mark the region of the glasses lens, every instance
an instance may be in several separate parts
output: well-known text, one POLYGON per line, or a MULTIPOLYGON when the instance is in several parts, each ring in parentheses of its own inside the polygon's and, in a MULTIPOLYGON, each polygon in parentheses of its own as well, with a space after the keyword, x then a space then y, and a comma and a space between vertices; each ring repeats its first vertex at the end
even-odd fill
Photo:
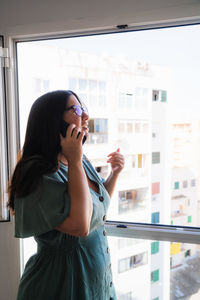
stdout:
POLYGON ((82 108, 83 112, 89 113, 88 112, 88 111, 86 107, 84 106, 82 106, 82 108))
POLYGON ((81 107, 77 105, 76 107, 75 105, 75 112, 78 116, 82 116, 82 108, 81 107))

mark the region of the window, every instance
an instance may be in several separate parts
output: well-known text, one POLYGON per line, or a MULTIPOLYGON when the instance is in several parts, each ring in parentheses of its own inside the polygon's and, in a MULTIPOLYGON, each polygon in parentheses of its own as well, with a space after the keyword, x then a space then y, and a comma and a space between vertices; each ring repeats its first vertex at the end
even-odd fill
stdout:
POLYGON ((154 182, 156 183, 152 183, 152 195, 157 194, 161 193, 160 192, 160 182, 154 182))
POLYGON ((152 255, 158 253, 159 251, 159 241, 155 241, 157 242, 152 242, 151 245, 151 253, 152 255))
POLYGON ((161 90, 153 90, 152 93, 152 100, 156 102, 160 101, 161 102, 167 102, 167 91, 161 90))
POLYGON ((87 86, 87 80, 85 79, 79 79, 78 82, 79 86, 79 90, 82 91, 86 90, 87 86))
POLYGON ((159 281, 159 269, 156 270, 152 272, 151 273, 151 282, 154 283, 158 281, 159 281))
POLYGON ((96 93, 97 87, 97 80, 89 80, 89 90, 90 92, 94 92, 95 91, 96 93))
POLYGON ((91 144, 92 144, 99 143, 97 144, 103 143, 107 143, 108 141, 108 120, 106 119, 89 119, 89 130, 90 134, 87 142, 91 144))
POLYGON ((6 126, 7 121, 6 118, 6 113, 5 84, 4 75, 3 64, 3 60, 1 54, 2 47, 3 43, 2 37, 0 35, 0 155, 0 208, 0 222, 7 221, 9 221, 10 216, 6 205, 7 201, 8 200, 6 191, 7 189, 8 173, 7 175, 8 166, 7 147, 6 126))
POLYGON ((152 155, 152 164, 159 164, 160 162, 160 152, 153 152, 152 155))
POLYGON ((50 87, 50 81, 46 79, 38 78, 33 78, 33 91, 36 93, 45 93, 49 91, 50 87))
POLYGON ((183 188, 187 188, 188 187, 188 183, 187 180, 184 180, 183 183, 183 188))
POLYGON ((133 94, 129 93, 131 94, 127 93, 120 93, 119 98, 119 108, 127 109, 131 109, 133 106, 133 94))
POLYGON ((152 100, 155 101, 159 101, 159 91, 157 90, 153 90, 152 93, 152 100))
POLYGON ((174 187, 175 191, 177 189, 179 189, 179 182, 174 182, 174 187))
POLYGON ((124 248, 131 247, 131 246, 144 242, 140 239, 136 239, 124 238, 118 238, 118 249, 122 249, 124 248))
POLYGON ((142 253, 132 256, 119 260, 118 265, 118 271, 119 273, 127 271, 141 266, 147 264, 147 252, 143 252, 145 253, 142 253))
POLYGON ((119 300, 134 300, 134 293, 135 292, 131 291, 127 293, 119 296, 119 300))
POLYGON ((77 79, 75 78, 69 78, 69 84, 68 82, 69 86, 69 90, 75 91, 77 88, 77 79))
POLYGON ((151 218, 152 223, 156 223, 155 224, 160 222, 160 213, 158 212, 154 212, 156 213, 152 213, 152 220, 151 218))
POLYGON ((161 102, 167 102, 167 91, 161 91, 161 102))
MULTIPOLYGON (((26 86, 21 74, 24 73, 26 79, 32 80, 32 73, 26 70, 32 71, 34 65, 38 73, 33 76, 40 79, 41 70, 46 70, 46 74, 55 74, 54 78, 51 78, 51 88, 66 88, 67 81, 89 108, 91 121, 90 137, 84 146, 84 150, 90 159, 96 162, 95 166, 99 167, 104 166, 97 159, 106 158, 108 151, 112 151, 119 146, 121 150, 129 159, 130 163, 125 166, 127 172, 122 173, 114 197, 109 209, 108 220, 144 223, 142 231, 148 229, 146 223, 151 222, 151 214, 158 213, 152 216, 154 224, 164 222, 166 226, 171 223, 175 226, 199 226, 199 212, 196 208, 198 199, 194 192, 192 196, 190 208, 181 201, 187 203, 187 199, 172 199, 171 194, 182 194, 198 188, 198 177, 194 177, 198 168, 198 164, 190 148, 195 148, 193 143, 186 142, 194 128, 194 124, 189 124, 187 119, 179 131, 179 135, 187 135, 187 139, 183 138, 178 146, 181 157, 182 168, 178 168, 179 174, 172 179, 172 185, 170 191, 168 185, 170 181, 171 171, 168 159, 171 155, 168 148, 168 133, 167 110, 171 118, 171 113, 182 118, 186 115, 192 118, 195 113, 198 131, 194 132, 194 137, 199 132, 200 126, 198 113, 199 109, 196 98, 199 94, 199 86, 197 80, 200 70, 197 65, 200 51, 199 42, 199 25, 182 27, 121 33, 117 34, 67 38, 62 40, 65 49, 72 48, 67 53, 65 66, 58 64, 55 73, 50 59, 44 68, 43 60, 47 62, 47 55, 38 55, 39 59, 33 62, 30 58, 33 52, 31 48, 34 43, 34 51, 39 45, 42 49, 42 41, 32 42, 18 43, 18 58, 24 45, 26 45, 25 56, 22 52, 19 64, 19 89, 20 95, 26 95, 26 86), (146 151, 149 158, 146 165, 148 173, 147 179, 139 175, 143 172, 144 157, 141 157, 146 151), (101 124, 94 119, 107 119, 107 131, 102 133, 101 124), (184 164, 186 157, 188 162, 193 161, 193 166, 190 171, 184 164), (85 55, 82 43, 93 51, 92 57, 89 52, 85 55), (140 64, 136 61, 140 56, 149 63, 140 64), (182 190, 185 177, 188 181, 188 189, 182 190), (158 186, 154 188, 151 184, 160 182, 160 196, 158 186), (131 191, 137 190, 137 195, 133 201, 131 191), (123 59, 114 55, 118 52, 124 53, 123 59), (179 188, 174 190, 174 181, 179 181, 179 188), (124 125, 120 124, 118 129, 118 119, 123 118, 124 125), (173 93, 171 89, 171 74, 173 74, 173 93), (146 51, 146 44, 149 39, 155 42, 149 44, 146 51), (151 141, 150 131, 154 133, 155 138, 151 141), (78 44, 78 49, 74 52, 74 42, 78 44), (176 217, 172 217, 173 211, 179 211, 176 217), (127 48, 127 41, 135 47, 127 48), (193 189, 191 179, 196 179, 193 189), (109 55, 100 55, 106 50, 109 55), (151 186, 155 193, 152 197, 151 192, 151 186), (157 199, 152 204, 151 197, 157 199), (119 192, 123 193, 120 201, 119 192), (183 82, 188 82, 186 83, 183 90, 183 82), (168 51, 169 44, 172 51, 168 51), (184 68, 188 72, 181 72, 184 68), (144 139, 144 132, 148 133, 144 139), (69 78, 74 79, 69 83, 69 78), (171 211, 172 205, 176 206, 171 211), (187 35, 191 30, 192 34, 187 35), (183 52, 183 56, 178 54, 183 52)), ((159 269, 151 263, 158 257, 153 254, 148 265, 140 268, 138 273, 133 269, 136 279, 142 269, 149 268, 140 274, 141 278, 145 281, 144 276, 148 274, 148 283, 150 276, 150 270, 159 269)), ((20 97, 20 129, 26 125, 27 97, 20 97)), ((119 254, 127 257, 135 255, 140 245, 133 245, 122 249, 119 254), (128 250, 128 256, 121 252, 128 250)), ((160 241, 159 248, 159 258, 163 257, 165 261, 170 259, 168 248, 164 251, 160 241)), ((163 281, 159 288, 161 293, 170 292, 164 290, 164 275, 169 281, 169 272, 163 275, 163 266, 159 270, 163 281)), ((131 291, 132 286, 127 284, 127 290, 123 290, 122 285, 123 280, 118 279, 122 295, 131 291)), ((147 294, 140 298, 141 289, 137 294, 134 286, 134 298, 150 299, 154 297, 147 294)), ((117 244, 113 251, 116 255, 114 270, 118 270, 118 259, 123 259, 117 255, 117 244)), ((56 39, 45 41, 51 49, 55 49, 56 39)), ((145 249, 145 239, 143 239, 142 252, 149 251, 152 242, 145 249)), ((181 236, 177 230, 172 232, 179 240, 181 236)), ((198 247, 191 248, 191 257, 198 247)), ((182 257, 188 249, 183 249, 181 253, 182 257)), ((173 257, 172 264, 179 265, 173 257)), ((150 294, 155 296, 160 294, 156 291, 150 294)), ((133 231, 124 229, 123 234, 133 231)), ((157 235, 156 226, 151 225, 157 235)), ((163 237, 167 237, 163 229, 163 237)), ((126 276, 123 272, 118 276, 126 276)), ((23 139, 21 134, 21 144, 23 144, 23 139)), ((36 100, 31 98, 30 102, 36 100)))
POLYGON ((145 208, 146 200, 147 200, 148 188, 137 188, 139 189, 127 190, 123 191, 119 191, 119 202, 118 200, 119 205, 118 206, 119 210, 119 214, 130 213, 134 211, 137 211, 145 208))
POLYGON ((75 91, 76 93, 79 97, 81 101, 82 101, 90 107, 105 107, 106 105, 106 96, 107 88, 106 90, 107 85, 105 81, 100 80, 96 79, 92 79, 75 77, 71 77, 68 79, 68 83, 69 89, 75 91))
POLYGON ((191 182, 191 187, 192 187, 196 186, 196 182, 195 179, 192 179, 191 182))

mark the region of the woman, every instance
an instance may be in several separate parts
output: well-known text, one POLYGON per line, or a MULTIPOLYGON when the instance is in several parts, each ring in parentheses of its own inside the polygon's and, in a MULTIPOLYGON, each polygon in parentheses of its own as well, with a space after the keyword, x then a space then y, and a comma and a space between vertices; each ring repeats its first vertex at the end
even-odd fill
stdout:
POLYGON ((55 91, 42 96, 35 101, 31 109, 28 121, 24 146, 21 158, 15 168, 9 189, 9 206, 15 215, 15 237, 24 238, 33 236, 38 245, 37 253, 31 257, 27 263, 19 285, 17 300, 98 300, 117 299, 112 281, 112 276, 109 250, 104 226, 109 199, 112 195, 117 178, 124 165, 124 158, 118 151, 111 153, 107 162, 111 164, 112 173, 104 183, 82 152, 82 147, 84 136, 88 137, 88 112, 82 105, 77 95, 71 91, 55 91), (60 133, 63 120, 70 125, 62 136, 60 133))

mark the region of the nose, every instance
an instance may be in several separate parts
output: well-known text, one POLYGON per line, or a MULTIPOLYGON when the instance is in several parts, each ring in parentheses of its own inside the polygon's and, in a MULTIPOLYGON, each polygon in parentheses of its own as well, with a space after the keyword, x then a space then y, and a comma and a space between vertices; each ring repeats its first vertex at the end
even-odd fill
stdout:
POLYGON ((88 113, 84 111, 82 114, 82 119, 84 120, 88 120, 89 118, 89 114, 88 113))

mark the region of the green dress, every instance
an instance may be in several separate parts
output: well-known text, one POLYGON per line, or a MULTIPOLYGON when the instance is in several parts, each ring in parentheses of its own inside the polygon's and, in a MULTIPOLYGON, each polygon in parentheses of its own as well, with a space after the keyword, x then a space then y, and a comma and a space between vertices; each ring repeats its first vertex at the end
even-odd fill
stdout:
POLYGON ((91 222, 89 235, 85 237, 77 237, 68 235, 57 230, 55 228, 62 223, 69 214, 70 206, 70 197, 67 191, 67 168, 62 163, 59 171, 43 176, 42 182, 35 192, 25 197, 15 199, 15 237, 25 238, 33 236, 37 243, 37 253, 29 258, 19 284, 17 300, 117 300, 112 280, 112 275, 109 249, 104 225, 106 218, 106 214, 110 199, 101 179, 98 174, 88 160, 83 156, 83 166, 89 178, 97 183, 99 188, 99 194, 90 188, 93 204, 93 212, 91 222))

